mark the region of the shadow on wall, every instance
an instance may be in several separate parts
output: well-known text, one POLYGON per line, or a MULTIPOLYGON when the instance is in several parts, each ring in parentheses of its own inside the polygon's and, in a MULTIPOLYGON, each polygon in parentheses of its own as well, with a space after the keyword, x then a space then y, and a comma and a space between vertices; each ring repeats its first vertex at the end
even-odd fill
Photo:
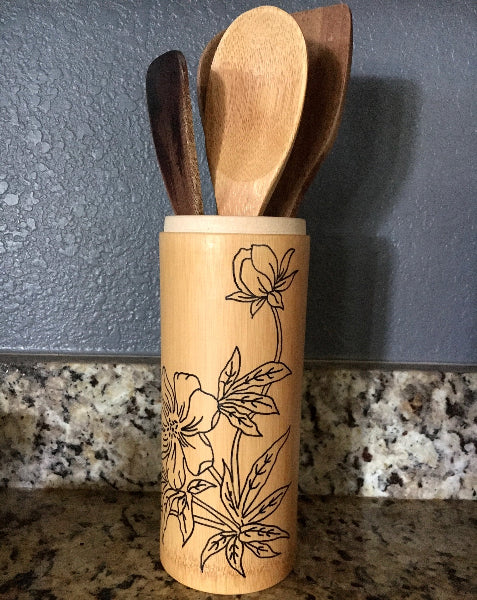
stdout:
POLYGON ((307 193, 299 215, 306 218, 311 241, 311 255, 308 304, 307 358, 386 360, 387 316, 392 295, 394 263, 391 244, 379 231, 394 205, 413 162, 417 121, 420 102, 419 87, 407 80, 358 77, 350 80, 342 123, 333 149, 307 193), (308 348, 314 348, 312 355, 308 348))

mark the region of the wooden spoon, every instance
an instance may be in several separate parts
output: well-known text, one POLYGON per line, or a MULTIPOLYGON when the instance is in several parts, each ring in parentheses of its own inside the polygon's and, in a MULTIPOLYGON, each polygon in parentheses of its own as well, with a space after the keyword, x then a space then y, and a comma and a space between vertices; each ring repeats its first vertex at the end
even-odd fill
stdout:
POLYGON ((307 74, 307 60, 306 45, 300 29, 295 20, 283 10, 270 6, 262 6, 241 14, 225 32, 218 44, 210 66, 203 119, 207 155, 219 215, 262 215, 289 154, 299 125, 305 94, 307 74))
MULTIPOLYGON (((295 216, 300 202, 335 140, 340 122, 350 73, 352 50, 352 22, 350 9, 347 5, 341 4, 296 13, 292 15, 300 27, 306 42, 308 54, 308 80, 301 122, 290 156, 265 210, 265 214, 271 216, 295 216)), ((206 45, 199 62, 197 82, 199 108, 202 119, 205 109, 207 86, 211 64, 216 50, 224 32, 220 32, 206 45)))
POLYGON ((184 55, 180 51, 172 50, 158 57, 149 66, 146 77, 146 94, 152 134, 157 157, 164 181, 174 212, 180 215, 203 214, 203 208, 199 170, 194 135, 187 66, 184 55))

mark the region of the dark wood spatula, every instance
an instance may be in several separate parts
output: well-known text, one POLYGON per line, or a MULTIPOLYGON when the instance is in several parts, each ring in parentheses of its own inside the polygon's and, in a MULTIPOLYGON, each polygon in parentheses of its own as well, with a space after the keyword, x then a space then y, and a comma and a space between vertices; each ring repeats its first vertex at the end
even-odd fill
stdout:
POLYGON ((194 133, 187 67, 184 55, 179 50, 172 50, 156 58, 149 66, 146 77, 146 96, 153 140, 159 165, 174 212, 179 215, 203 214, 203 208, 200 179, 194 133))

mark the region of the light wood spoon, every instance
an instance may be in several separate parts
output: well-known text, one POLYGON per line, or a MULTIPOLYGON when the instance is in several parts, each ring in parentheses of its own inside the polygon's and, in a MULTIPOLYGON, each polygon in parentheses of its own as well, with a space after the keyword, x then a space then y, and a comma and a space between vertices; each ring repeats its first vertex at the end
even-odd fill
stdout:
POLYGON ((264 213, 268 201, 291 150, 300 121, 305 94, 307 75, 307 58, 306 45, 300 29, 295 20, 283 10, 270 6, 262 6, 241 14, 225 32, 218 44, 210 66, 203 119, 207 156, 219 215, 260 215, 264 213))
POLYGON ((203 208, 199 170, 194 135, 188 75, 185 57, 180 51, 172 50, 156 58, 149 66, 146 77, 146 94, 152 134, 158 161, 166 187, 174 212, 179 215, 203 214, 203 208))
MULTIPOLYGON (((265 214, 271 216, 295 216, 304 194, 313 180, 322 162, 334 143, 341 119, 350 72, 352 52, 352 21, 350 9, 346 4, 340 4, 294 13, 292 15, 300 27, 305 38, 308 54, 308 81, 300 126, 289 158, 265 210, 265 214)), ((206 45, 199 62, 197 84, 200 118, 204 118, 208 80, 213 57, 224 32, 220 32, 206 45)))

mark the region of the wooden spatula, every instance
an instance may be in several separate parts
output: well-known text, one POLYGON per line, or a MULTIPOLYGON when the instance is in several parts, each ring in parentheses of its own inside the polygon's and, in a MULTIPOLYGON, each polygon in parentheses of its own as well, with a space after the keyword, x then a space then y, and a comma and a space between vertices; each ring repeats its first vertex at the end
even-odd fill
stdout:
POLYGON ((262 6, 241 14, 225 32, 218 45, 210 65, 203 118, 207 156, 219 215, 262 215, 267 203, 288 157, 299 126, 304 99, 307 76, 307 56, 304 38, 295 20, 283 10, 270 6, 262 6))
MULTIPOLYGON (((292 15, 302 30, 306 43, 308 54, 308 81, 300 126, 291 153, 268 203, 264 214, 271 216, 295 216, 302 198, 315 176, 322 162, 334 143, 340 122, 350 73, 352 50, 352 22, 350 9, 346 4, 340 4, 294 13, 292 15)), ((223 33, 219 32, 206 46, 200 58, 197 81, 200 115, 204 114, 208 79, 212 60, 223 33)))
POLYGON ((194 136, 192 114, 186 58, 180 51, 172 50, 156 58, 149 66, 146 77, 146 94, 152 134, 158 161, 166 187, 174 212, 179 215, 203 214, 203 208, 199 170, 194 136))

